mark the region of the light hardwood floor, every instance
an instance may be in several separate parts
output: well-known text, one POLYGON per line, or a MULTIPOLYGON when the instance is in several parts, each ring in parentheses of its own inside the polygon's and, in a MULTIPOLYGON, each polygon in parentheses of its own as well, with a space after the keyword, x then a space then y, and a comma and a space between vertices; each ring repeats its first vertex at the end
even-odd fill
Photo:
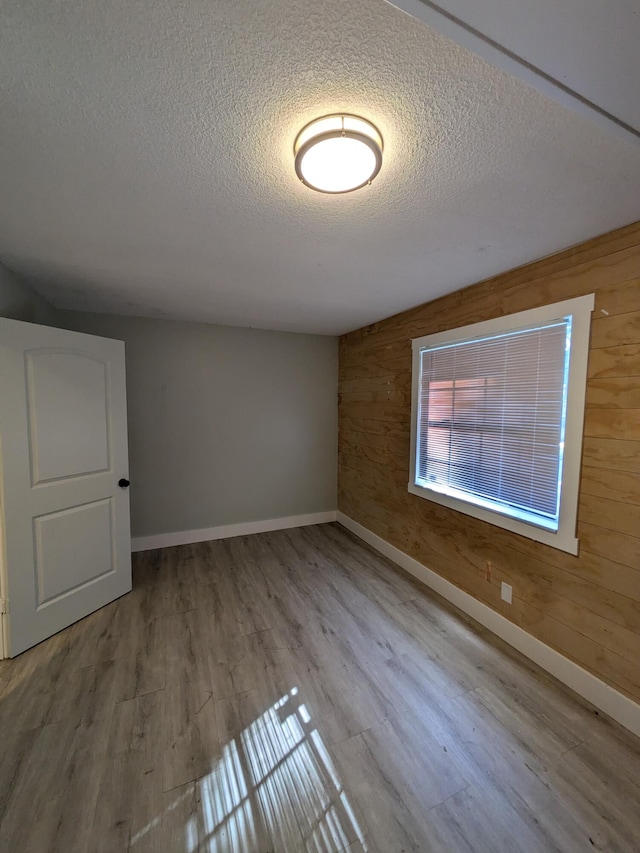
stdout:
POLYGON ((336 524, 147 552, 134 557, 134 591, 13 661, 0 662, 0 850, 15 853, 150 853, 336 851, 391 853, 403 851, 640 851, 640 741, 603 718, 507 646, 426 591, 336 524))

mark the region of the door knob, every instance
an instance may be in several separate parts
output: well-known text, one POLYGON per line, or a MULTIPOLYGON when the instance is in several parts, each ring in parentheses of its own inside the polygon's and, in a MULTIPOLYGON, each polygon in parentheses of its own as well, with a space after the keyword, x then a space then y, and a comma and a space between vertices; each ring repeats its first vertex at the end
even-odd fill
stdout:
POLYGON ((122 488, 126 488, 130 485, 130 481, 124 478, 122 478, 118 481, 118 485, 122 488))

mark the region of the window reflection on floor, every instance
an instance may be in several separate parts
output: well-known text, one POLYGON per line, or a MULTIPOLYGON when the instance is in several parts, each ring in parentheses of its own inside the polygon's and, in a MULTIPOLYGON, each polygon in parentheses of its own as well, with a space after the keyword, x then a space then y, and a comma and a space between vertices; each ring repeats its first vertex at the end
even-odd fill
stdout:
POLYGON ((205 839, 198 839, 198 828, 191 823, 187 828, 188 852, 194 853, 203 841, 213 842, 208 849, 248 850, 261 848, 267 838, 271 838, 276 850, 286 850, 302 836, 305 848, 311 851, 340 851, 356 840, 363 840, 363 835, 328 753, 305 705, 299 702, 297 687, 290 692, 246 728, 239 737, 224 747, 222 759, 212 773, 201 781, 201 798, 205 839))
MULTIPOLYGON (((364 851, 368 849, 363 832, 337 774, 335 767, 306 707, 301 701, 296 687, 255 720, 236 738, 224 746, 221 756, 211 773, 196 782, 198 809, 192 813, 185 826, 185 853, 232 853, 250 853, 254 851, 336 853, 354 845, 353 850, 364 851)), ((168 808, 180 807, 177 801, 168 808)))

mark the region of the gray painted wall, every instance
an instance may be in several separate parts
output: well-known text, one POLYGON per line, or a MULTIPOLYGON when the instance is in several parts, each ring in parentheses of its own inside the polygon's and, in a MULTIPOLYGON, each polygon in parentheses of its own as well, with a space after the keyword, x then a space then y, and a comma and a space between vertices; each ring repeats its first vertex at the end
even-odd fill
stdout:
POLYGON ((132 522, 132 536, 142 536, 332 510, 336 509, 337 427, 337 338, 137 318, 60 311, 60 326, 125 341, 126 347, 132 522))
POLYGON ((0 316, 8 318, 47 325, 57 325, 58 317, 55 309, 28 285, 6 267, 0 264, 0 316))

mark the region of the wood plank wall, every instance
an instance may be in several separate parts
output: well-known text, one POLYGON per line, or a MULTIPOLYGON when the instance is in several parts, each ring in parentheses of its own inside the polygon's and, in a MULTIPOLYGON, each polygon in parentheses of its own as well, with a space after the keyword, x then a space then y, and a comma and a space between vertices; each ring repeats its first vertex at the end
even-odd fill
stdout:
POLYGON ((636 701, 640 701, 640 222, 544 260, 504 274, 343 336, 340 342, 339 463, 339 510, 468 592, 636 701), (411 377, 411 338, 480 321, 592 292, 597 295, 592 323, 578 528, 581 549, 577 558, 408 493, 411 377), (513 585, 513 605, 508 605, 499 599, 502 580, 513 585), (491 580, 486 580, 487 561, 491 562, 491 580))

